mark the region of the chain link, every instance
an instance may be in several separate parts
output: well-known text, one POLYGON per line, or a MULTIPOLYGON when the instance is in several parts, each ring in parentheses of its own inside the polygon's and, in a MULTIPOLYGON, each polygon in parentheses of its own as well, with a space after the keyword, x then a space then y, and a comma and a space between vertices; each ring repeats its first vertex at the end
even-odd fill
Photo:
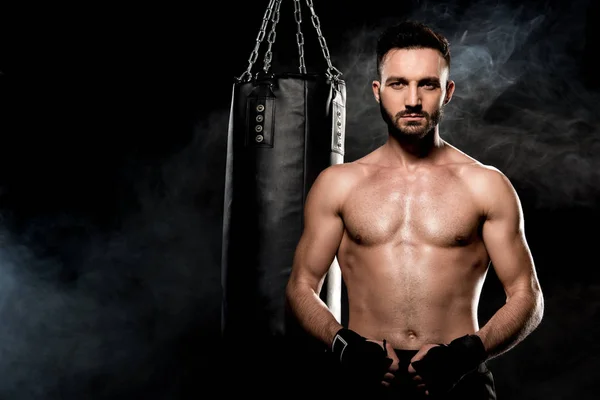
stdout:
POLYGON ((316 14, 312 0, 305 0, 311 12, 311 20, 313 25, 316 30, 318 35, 318 39, 324 56, 328 66, 327 74, 331 79, 337 80, 342 73, 336 68, 332 64, 329 51, 324 37, 321 30, 319 18, 316 14))
MULTIPOLYGON (((270 0, 266 10, 264 14, 259 32, 255 41, 255 45, 248 60, 248 64, 247 68, 242 75, 237 78, 239 82, 244 81, 248 81, 252 79, 252 69, 258 57, 260 46, 265 37, 269 20, 272 23, 270 32, 267 37, 268 46, 264 56, 264 62, 263 71, 267 74, 271 66, 272 58, 272 47, 276 38, 276 26, 279 21, 281 0, 270 0)), ((327 75, 330 79, 337 80, 342 74, 337 68, 333 66, 327 44, 321 30, 320 21, 314 9, 313 0, 305 0, 311 12, 311 22, 317 33, 320 46, 327 64, 327 75)), ((294 0, 295 9, 294 14, 297 26, 296 40, 299 53, 299 67, 300 73, 306 73, 306 67, 304 51, 304 36, 301 29, 301 25, 302 21, 300 0, 294 0)))
POLYGON ((274 6, 276 0, 270 0, 267 8, 264 13, 260 29, 256 39, 254 48, 248 60, 249 63, 245 72, 236 79, 240 82, 243 81, 250 81, 252 78, 252 74, 251 70, 258 57, 259 51, 260 46, 266 34, 266 29, 269 21, 273 12, 274 6))
POLYGON ((306 69, 304 53, 304 37, 301 28, 302 21, 301 6, 300 0, 294 0, 294 4, 295 8, 294 15, 297 25, 297 29, 296 38, 298 48, 299 56, 299 70, 301 74, 306 73, 306 69))
POLYGON ((274 44, 276 37, 276 26, 279 21, 281 0, 275 0, 276 4, 275 5, 275 9, 273 10, 272 19, 271 31, 269 33, 267 37, 268 46, 264 56, 264 64, 263 69, 265 73, 268 73, 271 65, 272 59, 272 45, 274 44))

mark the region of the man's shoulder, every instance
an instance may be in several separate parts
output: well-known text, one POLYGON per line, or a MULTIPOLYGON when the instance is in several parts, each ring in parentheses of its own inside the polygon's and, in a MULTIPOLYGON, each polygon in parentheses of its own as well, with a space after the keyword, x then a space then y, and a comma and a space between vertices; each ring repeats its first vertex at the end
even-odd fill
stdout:
POLYGON ((460 165, 461 172, 465 174, 469 178, 478 178, 486 180, 492 180, 497 179, 501 177, 505 177, 504 173, 499 169, 492 165, 486 164, 474 159, 469 160, 460 165))
POLYGON ((509 178, 498 168, 492 165, 486 164, 475 160, 464 164, 460 168, 462 180, 467 184, 474 196, 487 205, 490 201, 496 202, 501 201, 512 201, 517 198, 517 194, 509 178))
POLYGON ((336 164, 331 165, 324 169, 320 174, 323 178, 328 179, 338 179, 342 178, 345 180, 357 178, 364 174, 364 166, 356 161, 348 162, 336 164))
POLYGON ((506 178, 505 174, 498 168, 492 165, 486 164, 482 162, 470 155, 465 153, 453 146, 449 146, 452 148, 451 164, 453 164, 458 174, 459 174, 465 179, 470 182, 477 180, 481 183, 489 182, 494 183, 499 180, 505 180, 506 178))
POLYGON ((496 185, 504 183, 508 183, 508 178, 500 169, 492 165, 486 164, 476 160, 464 164, 463 172, 468 181, 481 185, 490 185, 488 184, 496 185))
POLYGON ((320 192, 335 193, 342 195, 353 188, 364 174, 360 165, 353 162, 349 162, 347 163, 333 164, 322 170, 317 177, 311 189, 312 192, 320 192))

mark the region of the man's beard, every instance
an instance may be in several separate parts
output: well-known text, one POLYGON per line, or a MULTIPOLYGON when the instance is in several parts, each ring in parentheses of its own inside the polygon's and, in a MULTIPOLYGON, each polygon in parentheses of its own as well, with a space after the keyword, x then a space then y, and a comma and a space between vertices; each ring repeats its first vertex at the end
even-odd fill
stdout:
POLYGON ((443 117, 443 105, 433 113, 430 114, 423 110, 404 110, 399 112, 393 117, 388 113, 381 101, 379 103, 381 115, 384 121, 387 124, 389 133, 397 139, 401 139, 414 138, 419 139, 424 137, 437 126, 443 117), (425 120, 425 124, 420 121, 406 121, 404 125, 401 125, 401 117, 410 114, 422 116, 425 120))

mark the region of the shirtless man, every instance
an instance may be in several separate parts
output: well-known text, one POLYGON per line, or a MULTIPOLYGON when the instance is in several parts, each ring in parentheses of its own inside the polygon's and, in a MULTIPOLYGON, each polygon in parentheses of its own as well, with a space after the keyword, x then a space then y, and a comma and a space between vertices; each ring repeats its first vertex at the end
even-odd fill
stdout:
POLYGON ((349 377, 339 389, 350 384, 349 393, 358 394, 360 390, 402 393, 398 400, 428 396, 432 398, 496 399, 493 378, 484 362, 511 349, 537 327, 543 316, 543 299, 534 264, 524 233, 523 216, 519 198, 509 180, 496 168, 484 165, 441 139, 439 125, 443 109, 452 97, 456 85, 449 77, 451 59, 447 40, 423 24, 404 21, 380 35, 377 46, 377 79, 371 85, 390 134, 385 144, 356 161, 331 166, 321 173, 314 183, 306 200, 304 230, 296 250, 286 295, 291 310, 303 329, 325 346, 335 359, 341 375, 349 377), (319 296, 323 280, 336 255, 348 295, 348 327, 342 327, 319 296), (492 265, 506 293, 506 302, 483 327, 479 326, 477 315, 479 298, 489 265, 492 265))

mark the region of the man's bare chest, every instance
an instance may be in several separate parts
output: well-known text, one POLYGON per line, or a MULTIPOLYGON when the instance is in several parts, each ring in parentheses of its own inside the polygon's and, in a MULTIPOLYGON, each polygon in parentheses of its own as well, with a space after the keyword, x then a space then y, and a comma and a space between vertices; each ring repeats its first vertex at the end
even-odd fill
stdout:
POLYGON ((346 231, 352 240, 364 245, 374 245, 392 242, 403 243, 428 243, 435 246, 452 246, 469 244, 478 234, 481 223, 481 212, 467 186, 455 178, 443 176, 408 179, 375 179, 356 187, 343 206, 342 213, 346 231))

